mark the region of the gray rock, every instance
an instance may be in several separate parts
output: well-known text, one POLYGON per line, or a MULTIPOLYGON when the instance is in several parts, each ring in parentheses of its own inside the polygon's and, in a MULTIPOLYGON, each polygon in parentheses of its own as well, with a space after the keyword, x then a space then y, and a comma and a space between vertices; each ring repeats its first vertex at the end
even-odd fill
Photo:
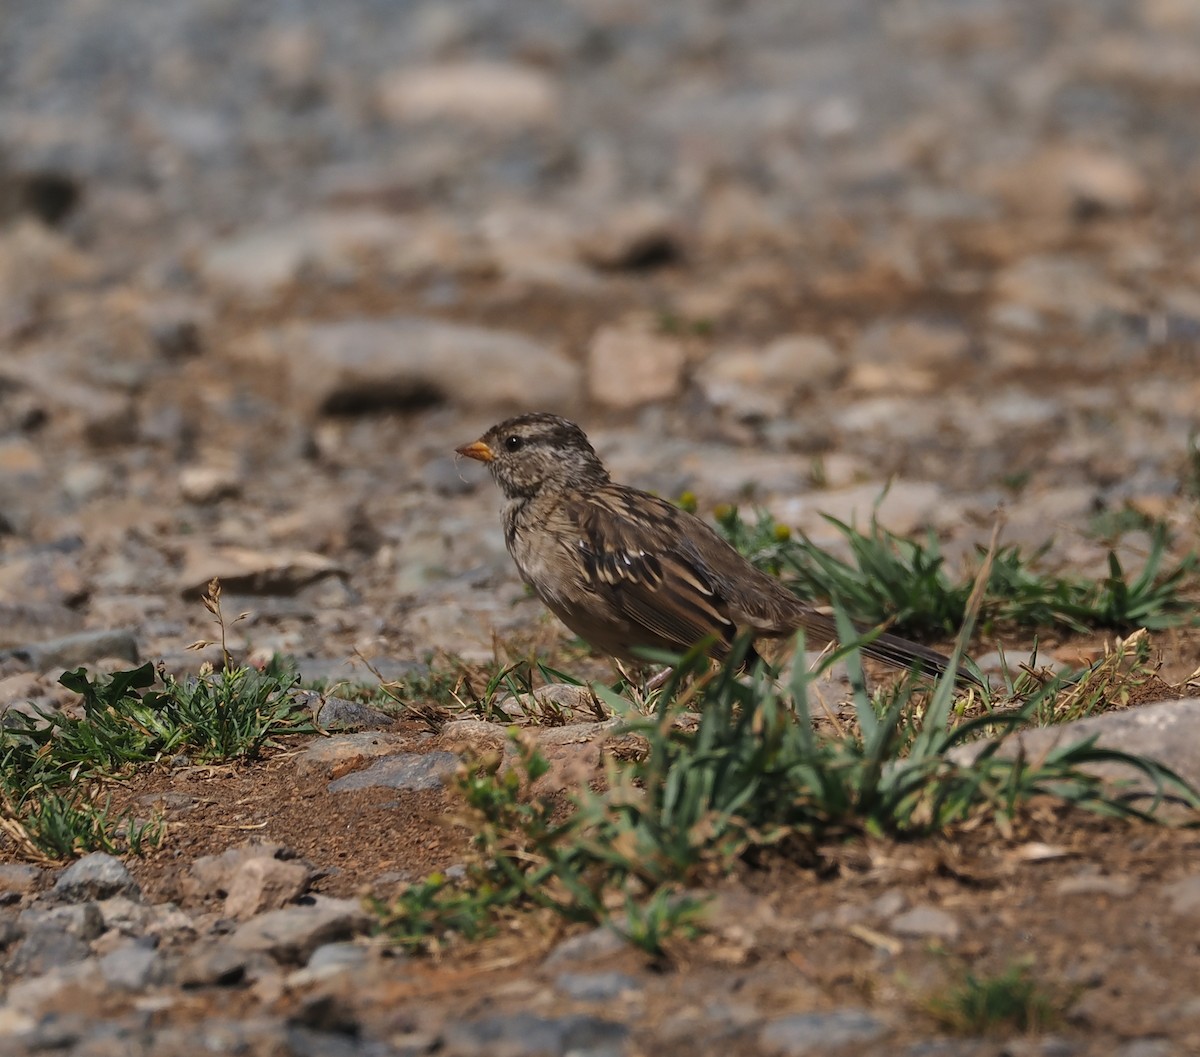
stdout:
POLYGON ((362 255, 381 255, 408 233, 405 225, 393 216, 374 211, 348 210, 323 212, 290 218, 284 223, 243 231, 208 245, 198 260, 201 277, 211 286, 226 295, 254 303, 268 302, 307 272, 331 280, 352 278, 360 272, 362 255))
POLYGON ((33 893, 39 888, 45 874, 43 869, 29 864, 13 863, 0 863, 0 904, 6 904, 17 901, 23 896, 33 893))
POLYGON ((42 927, 28 932, 17 947, 8 964, 8 971, 17 976, 39 976, 63 966, 82 961, 90 956, 91 950, 88 942, 64 928, 42 927))
POLYGON ((1114 1052, 1114 1057, 1174 1057, 1179 1051, 1175 1043, 1166 1038, 1144 1037, 1127 1041, 1120 1045, 1114 1052))
POLYGON ((323 970, 331 967, 348 968, 364 965, 370 958, 370 950, 360 943, 346 942, 339 942, 325 944, 316 948, 309 959, 306 968, 313 970, 323 970))
POLYGON ((549 953, 545 960, 547 966, 561 965, 565 963, 590 962, 617 953, 625 948, 625 942, 616 932, 607 928, 599 927, 563 940, 549 953))
POLYGON ((445 1052, 452 1057, 566 1057, 616 1057, 626 1052, 630 1031, 625 1025, 591 1016, 540 1017, 532 1013, 520 1012, 511 1014, 498 1014, 477 1019, 450 1021, 444 1033, 445 1052))
POLYGON ((579 396, 580 369, 555 348, 515 333, 410 316, 293 326, 260 332, 239 349, 242 357, 274 375, 289 377, 294 397, 317 413, 350 413, 387 408, 410 408, 447 400, 464 407, 553 407, 571 403, 579 396))
POLYGON ((89 902, 47 908, 35 907, 23 911, 18 918, 21 928, 27 933, 42 929, 55 929, 63 931, 88 943, 99 936, 105 929, 104 918, 97 903, 89 902))
POLYGON ((320 703, 316 711, 316 724, 324 730, 380 730, 394 725, 395 717, 361 702, 352 701, 334 696, 318 695, 320 703))
POLYGON ((324 944, 350 939, 366 931, 371 919, 356 901, 316 896, 311 904, 290 907, 265 913, 241 925, 229 939, 230 946, 241 951, 259 951, 269 954, 278 961, 290 964, 303 964, 316 948, 324 944))
POLYGON ((667 263, 678 258, 682 252, 682 235, 679 221, 669 208, 662 203, 653 201, 640 201, 626 204, 611 212, 606 213, 577 236, 579 253, 586 261, 596 267, 607 269, 636 269, 667 263))
POLYGON ((1104 875, 1092 872, 1084 872, 1075 876, 1062 879, 1055 886, 1056 893, 1062 897, 1101 895, 1109 896, 1113 898, 1127 898, 1137 891, 1138 883, 1136 878, 1125 875, 1104 875))
POLYGON ((437 789, 444 787, 461 762, 456 754, 444 752, 433 752, 422 754, 406 753, 384 757, 364 770, 348 774, 330 783, 329 792, 340 792, 370 788, 389 788, 409 790, 437 789))
POLYGON ((136 636, 132 630, 108 630, 85 631, 38 643, 29 644, 3 652, 39 671, 45 671, 61 668, 73 668, 103 658, 117 658, 136 663, 139 658, 136 636))
POLYGON ((355 771, 369 760, 394 753, 409 741, 407 737, 373 732, 365 732, 322 738, 315 741, 295 758, 294 766, 301 776, 318 775, 330 776, 335 770, 342 772, 355 771))
POLYGON ((141 892, 140 887, 121 860, 105 853, 95 852, 83 857, 66 868, 58 878, 52 890, 52 897, 60 901, 75 903, 91 900, 101 900, 117 895, 124 895, 133 900, 140 900, 141 892))
MULTIPOLYGON (((999 751, 1007 757, 1020 752, 1027 760, 1036 760, 1056 747, 1065 747, 1094 736, 1099 747, 1146 757, 1170 769, 1195 788, 1200 788, 1200 699, 1193 698, 1177 701, 1167 701, 1087 718, 1060 725, 1029 730, 1005 739, 999 751)), ((1122 783, 1121 795, 1147 810, 1154 804, 1155 789, 1152 782, 1139 772, 1115 763, 1089 765, 1088 771, 1108 781, 1122 783)), ((1195 818, 1195 807, 1186 804, 1168 789, 1168 800, 1158 806, 1161 814, 1195 818)), ((985 741, 951 751, 950 758, 965 765, 971 763, 986 746, 985 741)))
POLYGON ((259 595, 295 595, 307 586, 325 578, 343 575, 343 570, 338 563, 322 555, 311 552, 285 549, 263 551, 240 547, 210 548, 199 546, 187 550, 179 580, 180 593, 187 598, 200 598, 214 576, 219 578, 227 597, 232 592, 259 595))
POLYGON ((16 917, 10 914, 6 914, 0 918, 0 951, 6 950, 23 937, 24 932, 16 917))
POLYGON ((151 946, 133 942, 108 952, 99 959, 99 969, 109 986, 119 990, 140 991, 151 985, 163 981, 163 969, 159 953, 151 946))
POLYGON ((294 853, 278 843, 249 841, 228 849, 218 855, 203 856, 193 861, 182 884, 184 898, 201 900, 227 895, 233 879, 242 863, 248 860, 266 856, 285 860, 296 857, 294 853))
POLYGON ((812 1054, 825 1054, 832 1051, 865 1045, 884 1036, 889 1030, 885 1023, 864 1010, 842 1009, 827 1013, 791 1014, 772 1020, 763 1027, 758 1035, 760 1043, 766 1051, 791 1057, 812 1054))
POLYGON ((930 938, 950 942, 954 941, 960 933, 960 925, 954 916, 939 908, 930 906, 916 906, 895 916, 891 921, 889 927, 897 935, 920 938, 930 938))
POLYGON ((187 988, 214 986, 236 986, 246 978, 248 967, 254 959, 261 956, 252 952, 236 949, 226 942, 218 942, 210 945, 194 948, 187 952, 178 965, 175 975, 180 986, 187 988))
POLYGON ((642 986, 638 980, 628 974, 617 971, 607 972, 565 972, 558 975, 555 980, 556 988, 575 1000, 601 1002, 612 1001, 625 992, 642 990, 642 986))

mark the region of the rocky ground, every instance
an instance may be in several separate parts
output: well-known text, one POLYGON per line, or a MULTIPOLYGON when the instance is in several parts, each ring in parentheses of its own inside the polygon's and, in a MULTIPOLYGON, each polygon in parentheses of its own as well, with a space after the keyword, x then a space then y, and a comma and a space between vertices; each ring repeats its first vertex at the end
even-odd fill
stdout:
MULTIPOLYGON (((356 651, 393 676, 444 654, 485 662, 564 638, 517 581, 503 547, 493 486, 451 452, 512 409, 553 409, 581 420, 617 477, 664 494, 753 503, 835 545, 821 511, 864 522, 887 484, 880 520, 897 533, 936 532, 952 562, 972 554, 1002 515, 1004 540, 1048 548, 1044 567, 1101 576, 1112 545, 1136 569, 1149 547, 1143 519, 1166 520, 1179 555, 1199 545, 1200 139, 1200 5, 1193 0, 811 2, 699 0, 658 8, 613 0, 315 4, 288 0, 7 0, 0 41, 0 707, 63 704, 62 669, 151 658, 183 671, 220 654, 185 648, 213 631, 198 596, 212 576, 222 577, 239 658, 295 654, 308 678, 362 679, 356 651)), ((369 943, 358 899, 461 861, 464 835, 438 826, 447 798, 431 761, 401 761, 398 786, 336 787, 375 755, 452 751, 405 721, 378 733, 343 735, 332 763, 299 744, 255 767, 140 774, 120 795, 166 809, 169 838, 145 859, 86 858, 61 872, 14 861, 0 866, 5 1052, 331 1054, 913 1053, 1151 1055, 1199 1052, 1196 835, 1039 814, 1009 840, 850 848, 833 877, 768 864, 722 888, 710 936, 657 967, 602 934, 566 934, 538 919, 459 959, 398 958, 369 943), (1021 956, 1072 994, 1069 1019, 1051 1032, 1009 1042, 940 1038, 921 1000, 968 967, 1000 969, 1021 956)), ((1186 629, 1154 635, 1165 680, 1182 688, 1200 665, 1200 635, 1186 629)), ((1099 648, 1104 636, 1040 637, 1063 660, 1099 648)))

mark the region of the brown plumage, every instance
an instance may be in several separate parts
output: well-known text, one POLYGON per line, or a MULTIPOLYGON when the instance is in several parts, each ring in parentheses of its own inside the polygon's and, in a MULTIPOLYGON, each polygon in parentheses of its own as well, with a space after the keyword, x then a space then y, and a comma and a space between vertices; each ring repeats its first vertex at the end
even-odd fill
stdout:
MULTIPOLYGON (((715 639, 712 656, 722 658, 739 632, 752 628, 756 637, 782 639, 803 628, 809 643, 822 646, 837 639, 835 620, 796 597, 776 578, 755 568, 698 517, 646 492, 613 483, 583 431, 571 421, 549 414, 532 412, 492 426, 479 440, 456 449, 460 454, 486 463, 505 497, 503 520, 507 546, 523 578, 561 622, 597 649, 621 659, 634 659, 637 646, 683 652, 710 635, 715 639)), ((863 647, 864 654, 903 671, 916 666, 929 675, 947 671, 949 659, 931 649, 885 632, 863 647)), ((959 678, 976 681, 960 669, 959 678)))

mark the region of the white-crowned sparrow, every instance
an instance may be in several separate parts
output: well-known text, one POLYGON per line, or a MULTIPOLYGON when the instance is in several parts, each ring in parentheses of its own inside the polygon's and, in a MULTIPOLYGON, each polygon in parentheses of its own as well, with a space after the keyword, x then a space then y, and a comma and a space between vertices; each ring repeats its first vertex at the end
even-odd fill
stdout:
MULTIPOLYGON (((654 647, 680 653, 711 635, 715 642, 710 653, 720 660, 740 631, 751 628, 758 638, 783 639, 803 628, 808 643, 822 646, 837 639, 836 622, 791 593, 780 580, 755 568, 702 520, 660 498, 613 482, 582 430, 569 420, 544 412, 514 417, 491 428, 478 441, 457 448, 458 454, 486 463, 504 495, 503 522, 507 546, 523 579, 562 622, 596 649, 621 659, 634 659, 636 647, 654 647)), ((918 666, 925 674, 940 674, 949 668, 949 658, 924 646, 884 632, 862 647, 866 655, 903 671, 918 666)), ((960 668, 957 677, 974 682, 976 678, 960 668)))

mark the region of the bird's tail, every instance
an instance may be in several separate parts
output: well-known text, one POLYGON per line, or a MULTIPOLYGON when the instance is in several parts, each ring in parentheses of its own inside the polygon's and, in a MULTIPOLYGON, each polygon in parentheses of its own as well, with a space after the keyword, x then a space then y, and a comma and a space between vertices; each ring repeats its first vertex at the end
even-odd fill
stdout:
MULTIPOLYGON (((883 632, 861 645, 862 653, 872 659, 902 671, 917 669, 923 674, 937 678, 951 670, 951 659, 938 651, 887 632, 883 632)), ((808 611, 803 622, 804 630, 823 643, 840 640, 835 619, 823 613, 808 611)), ((978 677, 960 665, 953 673, 957 682, 982 686, 978 677)))

